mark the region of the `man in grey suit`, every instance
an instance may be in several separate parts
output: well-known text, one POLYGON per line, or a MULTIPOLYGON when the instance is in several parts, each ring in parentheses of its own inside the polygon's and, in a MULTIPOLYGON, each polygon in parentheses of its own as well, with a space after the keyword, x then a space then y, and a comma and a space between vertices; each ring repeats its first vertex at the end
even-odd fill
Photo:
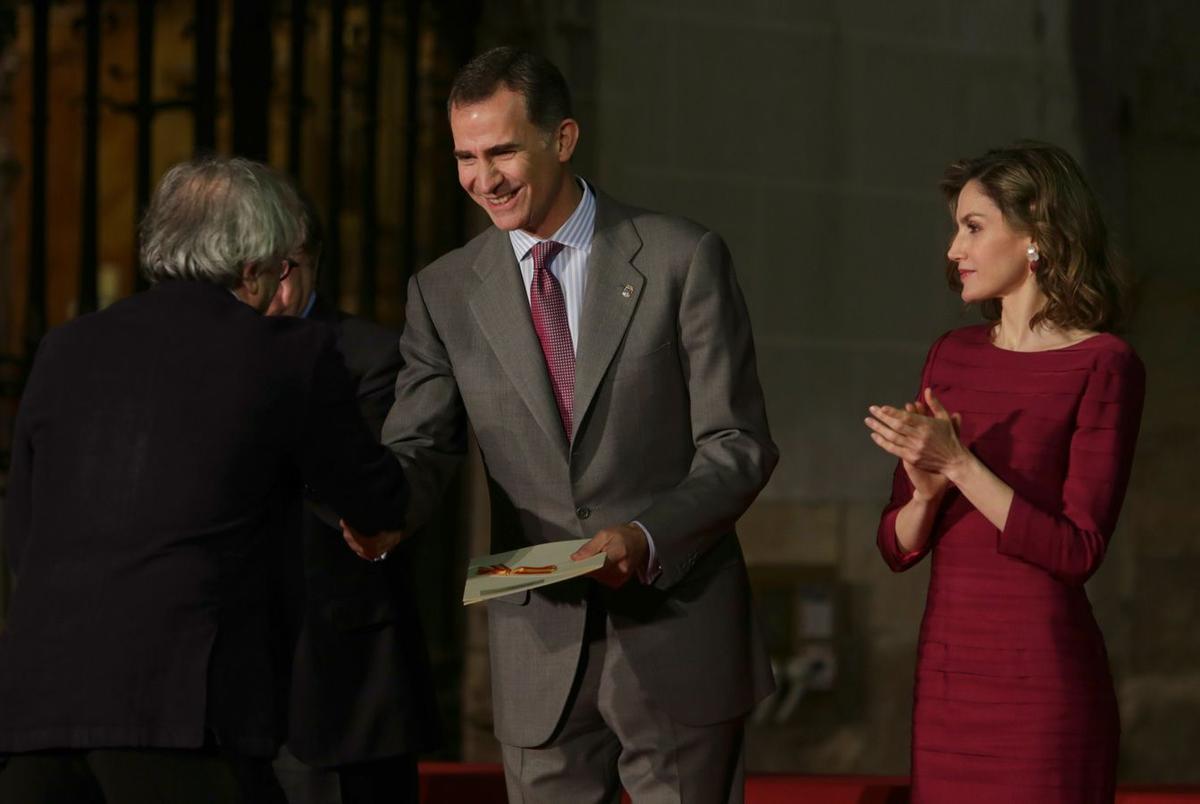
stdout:
POLYGON ((473 426, 488 473, 494 552, 547 541, 591 538, 575 557, 606 553, 606 566, 594 575, 488 603, 496 736, 502 744, 510 800, 528 802, 608 802, 622 783, 636 801, 742 801, 742 725, 747 712, 773 689, 771 671, 751 610, 747 573, 733 525, 767 481, 778 457, 767 428, 748 315, 721 237, 690 221, 624 206, 574 176, 569 163, 579 136, 564 78, 544 57, 501 47, 480 55, 461 70, 450 91, 449 110, 460 183, 495 225, 417 274, 410 282, 402 368, 382 438, 403 463, 412 488, 406 532, 421 527, 466 450, 468 422, 473 426))

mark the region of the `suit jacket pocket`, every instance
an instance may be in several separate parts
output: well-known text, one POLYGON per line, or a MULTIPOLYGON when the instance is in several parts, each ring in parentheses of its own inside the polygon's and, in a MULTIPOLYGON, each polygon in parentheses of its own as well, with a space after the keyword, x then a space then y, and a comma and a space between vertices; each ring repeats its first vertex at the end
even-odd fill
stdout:
POLYGON ((339 630, 346 631, 365 630, 395 622, 397 615, 396 606, 392 600, 373 596, 361 595, 330 600, 324 607, 327 621, 339 630))
POLYGON ((656 370, 672 361, 677 360, 675 342, 671 340, 640 354, 632 353, 628 348, 623 352, 613 368, 613 379, 623 379, 656 370))

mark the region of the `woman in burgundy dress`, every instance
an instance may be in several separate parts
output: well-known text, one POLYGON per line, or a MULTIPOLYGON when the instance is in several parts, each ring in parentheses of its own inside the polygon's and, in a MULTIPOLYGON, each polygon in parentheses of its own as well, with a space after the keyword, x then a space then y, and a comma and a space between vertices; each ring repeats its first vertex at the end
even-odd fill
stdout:
POLYGON ((966 302, 979 302, 988 323, 951 331, 934 342, 925 363, 918 400, 903 407, 872 406, 866 422, 877 445, 900 460, 878 531, 878 548, 892 570, 904 571, 932 552, 931 577, 918 647, 912 745, 913 801, 919 804, 1076 804, 1113 801, 1119 728, 1118 711, 1103 640, 1083 586, 1104 557, 1124 497, 1142 409, 1145 370, 1130 346, 1110 332, 1120 317, 1125 285, 1112 257, 1098 207, 1075 162, 1061 149, 1043 144, 1024 144, 949 165, 942 183, 957 230, 948 253, 950 282, 966 302))

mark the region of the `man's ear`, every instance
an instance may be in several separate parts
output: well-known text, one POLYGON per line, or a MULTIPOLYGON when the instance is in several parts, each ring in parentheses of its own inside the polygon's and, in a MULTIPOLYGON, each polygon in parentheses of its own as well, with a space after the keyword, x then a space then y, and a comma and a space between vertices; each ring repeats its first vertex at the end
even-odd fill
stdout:
POLYGON ((259 272, 257 263, 248 262, 243 264, 240 285, 248 291, 252 293, 257 291, 259 282, 259 272))
POLYGON ((255 298, 259 295, 261 282, 256 263, 245 263, 242 269, 240 281, 232 290, 243 302, 256 306, 255 298))
POLYGON ((579 137, 579 125, 573 118, 566 118, 560 122, 556 135, 556 141, 558 161, 562 163, 569 162, 577 145, 579 137))

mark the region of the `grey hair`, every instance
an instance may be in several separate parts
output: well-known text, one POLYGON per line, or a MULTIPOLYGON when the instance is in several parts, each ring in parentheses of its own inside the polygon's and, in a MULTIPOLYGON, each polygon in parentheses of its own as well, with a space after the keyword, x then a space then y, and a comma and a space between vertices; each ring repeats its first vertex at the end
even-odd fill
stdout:
POLYGON ((168 279, 204 280, 232 288, 240 284, 245 265, 262 266, 279 262, 298 248, 305 238, 300 199, 287 181, 268 166, 242 158, 205 157, 180 163, 170 168, 157 185, 140 227, 141 240, 140 257, 143 274, 152 283, 168 279))

